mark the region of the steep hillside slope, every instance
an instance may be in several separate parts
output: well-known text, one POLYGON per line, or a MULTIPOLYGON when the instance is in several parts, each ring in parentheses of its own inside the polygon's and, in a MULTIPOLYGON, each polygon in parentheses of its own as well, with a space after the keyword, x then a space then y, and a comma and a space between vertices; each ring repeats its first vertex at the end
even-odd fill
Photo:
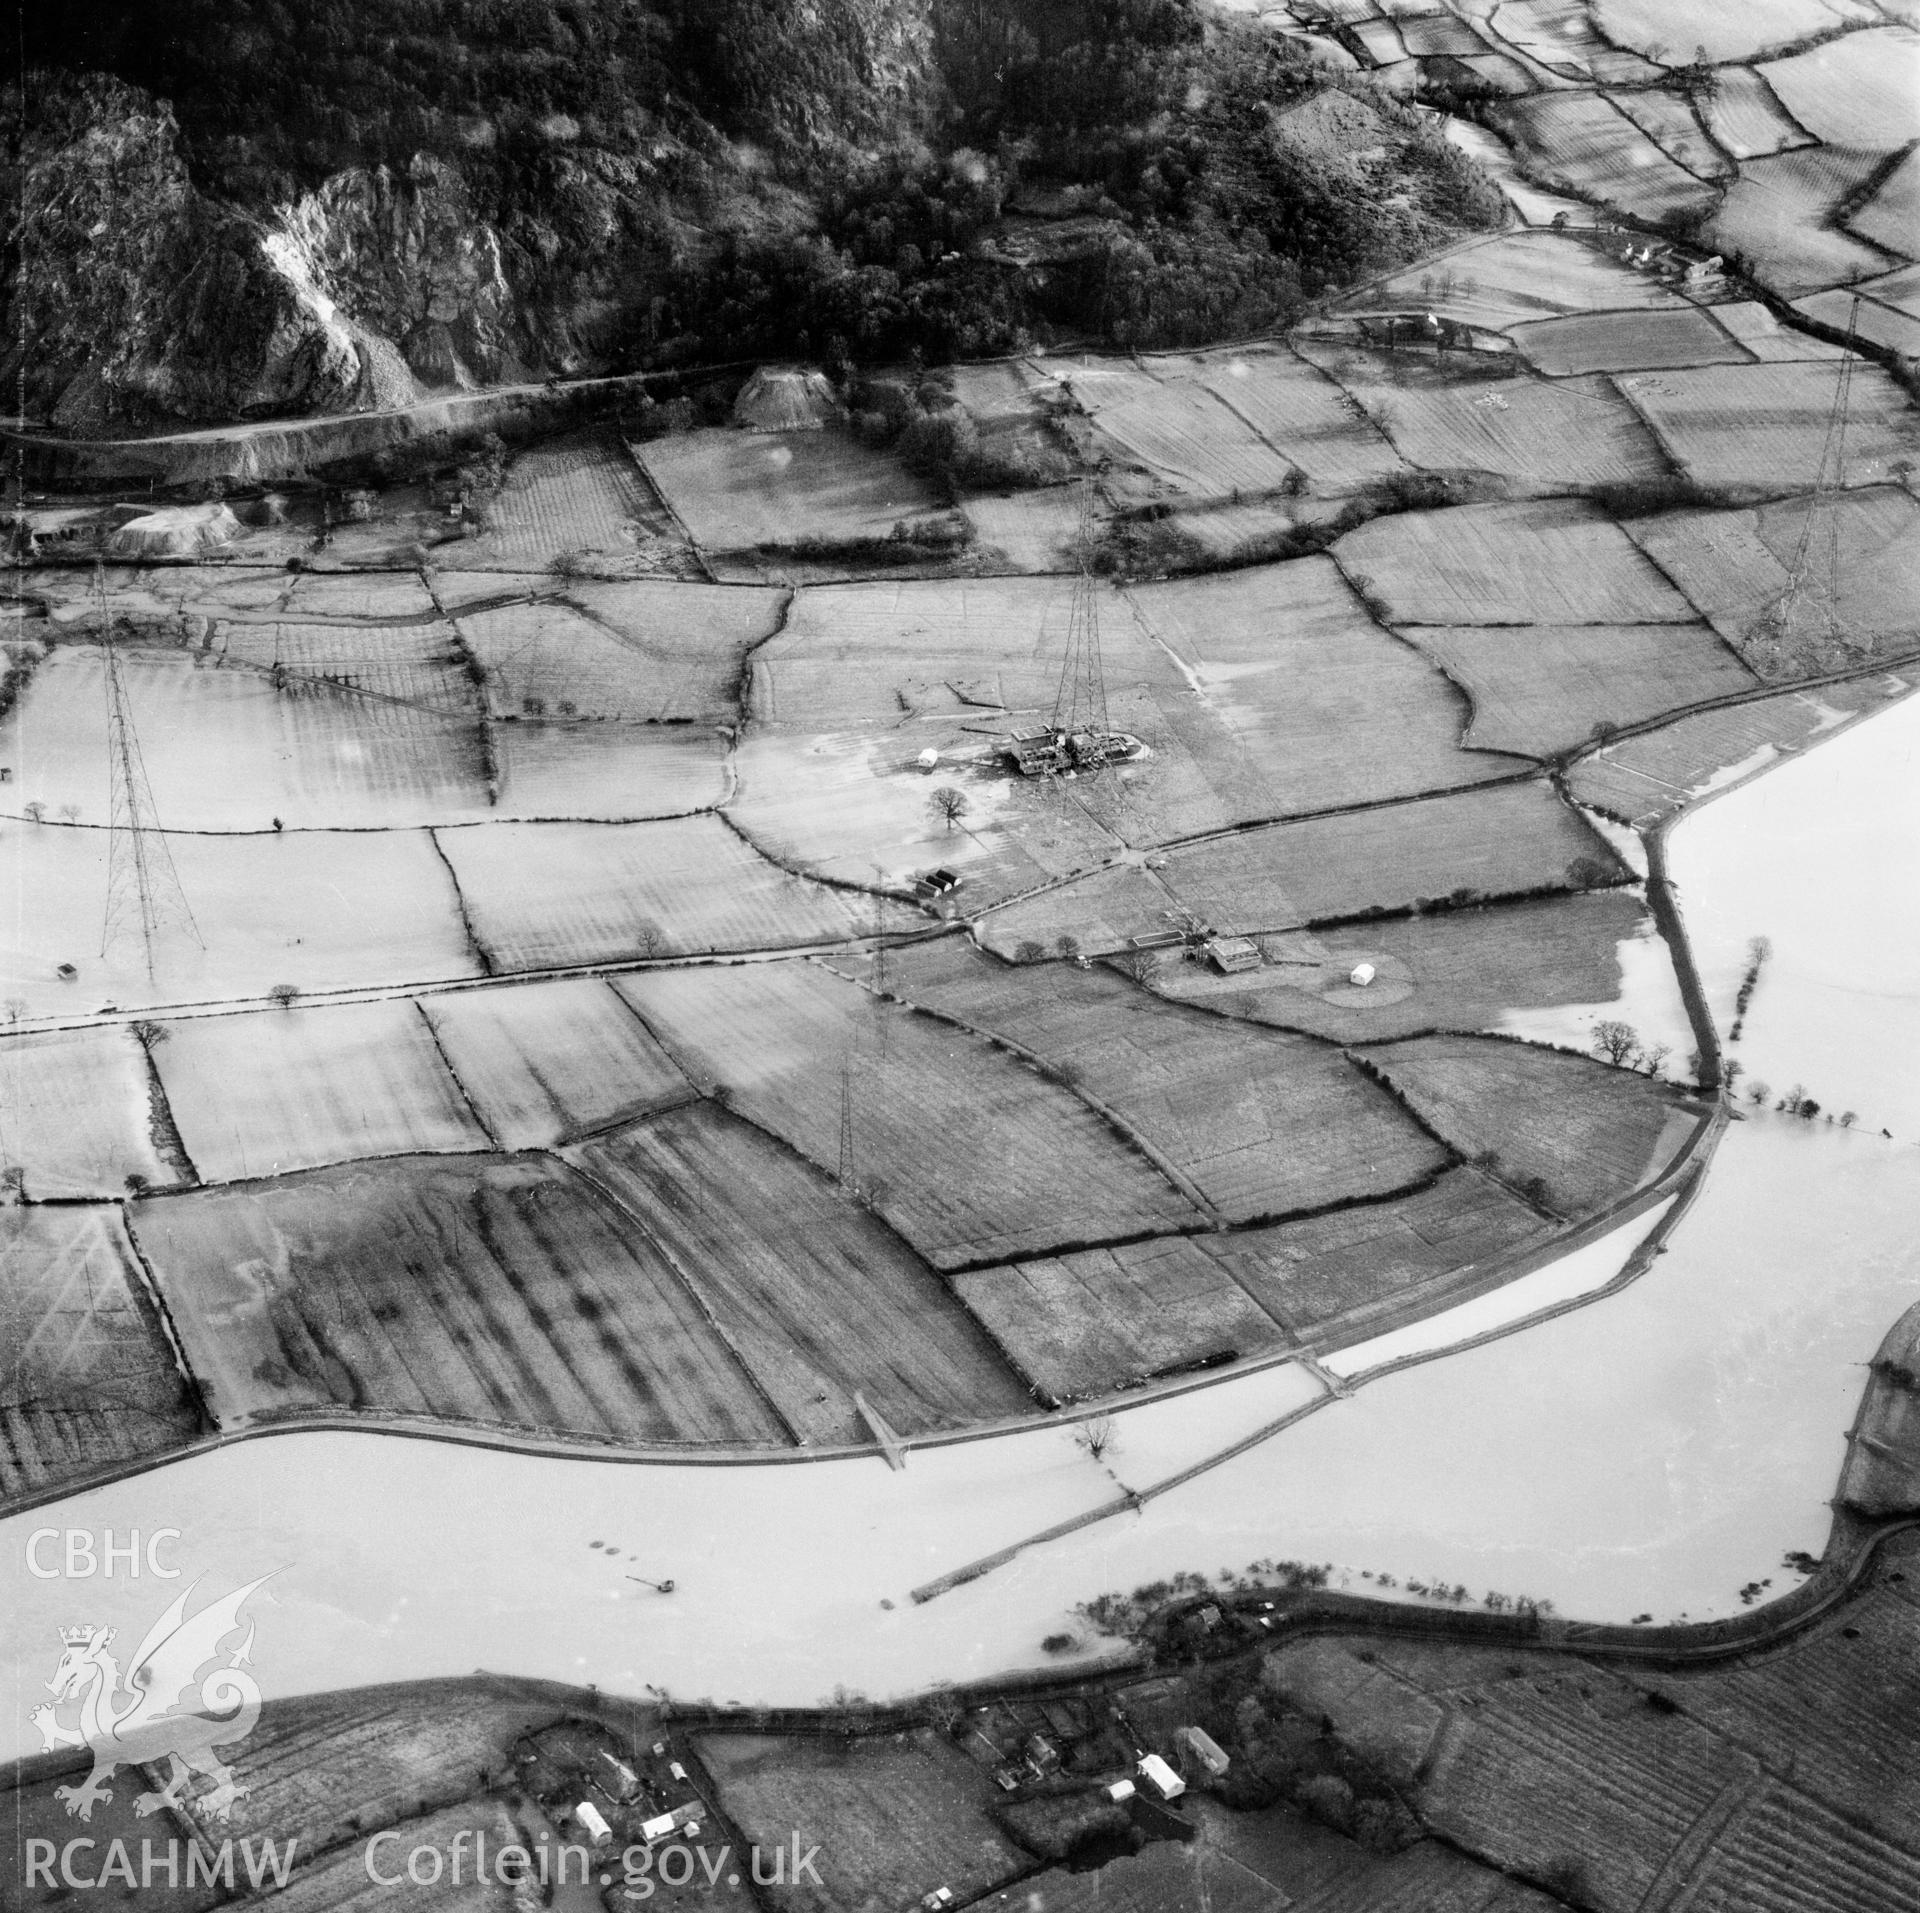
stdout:
POLYGON ((1491 193, 1420 117, 1379 93, 1346 112, 1296 117, 1331 82, 1295 45, 1176 0, 334 0, 315 6, 103 3, 34 13, 25 27, 31 72, 7 104, 18 135, 4 159, 6 380, 24 373, 28 411, 73 434, 166 428, 200 420, 365 408, 502 381, 795 353, 841 363, 920 349, 938 357, 1006 350, 1033 336, 1097 335, 1119 344, 1190 342, 1272 323, 1307 294, 1497 216, 1491 193))

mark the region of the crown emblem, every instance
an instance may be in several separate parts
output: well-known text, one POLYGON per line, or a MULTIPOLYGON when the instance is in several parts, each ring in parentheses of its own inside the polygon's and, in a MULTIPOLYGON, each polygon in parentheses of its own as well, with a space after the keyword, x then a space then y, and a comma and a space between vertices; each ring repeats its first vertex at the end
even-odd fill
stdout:
POLYGON ((62 1643, 68 1646, 86 1646, 91 1644, 98 1630, 92 1623, 84 1625, 60 1628, 59 1632, 62 1643))

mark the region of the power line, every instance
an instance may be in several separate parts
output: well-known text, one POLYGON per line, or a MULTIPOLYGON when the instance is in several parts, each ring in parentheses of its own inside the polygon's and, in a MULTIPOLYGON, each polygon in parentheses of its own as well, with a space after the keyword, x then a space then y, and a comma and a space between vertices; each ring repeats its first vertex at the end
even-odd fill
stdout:
POLYGON ((117 936, 137 935, 149 983, 156 977, 156 944, 166 928, 183 929, 200 948, 204 945, 178 877, 164 831, 159 826, 108 611, 103 571, 96 565, 93 590, 108 709, 107 730, 110 790, 107 894, 101 950, 104 959, 117 936))

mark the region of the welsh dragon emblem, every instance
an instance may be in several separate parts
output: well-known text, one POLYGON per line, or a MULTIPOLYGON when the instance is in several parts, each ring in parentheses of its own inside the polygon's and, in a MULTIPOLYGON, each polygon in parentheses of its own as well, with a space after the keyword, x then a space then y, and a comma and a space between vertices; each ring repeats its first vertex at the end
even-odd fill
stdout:
POLYGON ((123 1674, 110 1649, 116 1630, 85 1625, 60 1630, 64 1650, 48 1689, 56 1699, 31 1713, 48 1750, 86 1746, 95 1762, 84 1784, 55 1789, 70 1814, 89 1821, 95 1805, 113 1798, 105 1783, 119 1767, 170 1762, 171 1776, 163 1790, 141 1793, 133 1804, 142 1817, 180 1802, 180 1791, 194 1773, 209 1775, 216 1784, 197 1806, 224 1820, 241 1792, 215 1747, 231 1747, 251 1733, 258 1719, 262 1692, 247 1666, 253 1638, 253 1622, 245 1621, 245 1637, 221 1659, 221 1645, 241 1628, 240 1608, 268 1577, 263 1576, 188 1616, 185 1611, 193 1586, 179 1595, 148 1631, 123 1674), (71 1704, 78 1708, 78 1726, 63 1725, 58 1712, 71 1704))

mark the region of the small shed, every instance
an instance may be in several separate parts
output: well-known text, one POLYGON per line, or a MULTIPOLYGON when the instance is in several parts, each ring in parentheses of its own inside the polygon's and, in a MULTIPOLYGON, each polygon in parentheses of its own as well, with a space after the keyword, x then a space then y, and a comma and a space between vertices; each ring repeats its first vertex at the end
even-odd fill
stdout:
POLYGON ((1163 1757, 1154 1753, 1147 1753, 1138 1763, 1138 1773, 1162 1800, 1170 1800, 1184 1793, 1187 1784, 1163 1757))

